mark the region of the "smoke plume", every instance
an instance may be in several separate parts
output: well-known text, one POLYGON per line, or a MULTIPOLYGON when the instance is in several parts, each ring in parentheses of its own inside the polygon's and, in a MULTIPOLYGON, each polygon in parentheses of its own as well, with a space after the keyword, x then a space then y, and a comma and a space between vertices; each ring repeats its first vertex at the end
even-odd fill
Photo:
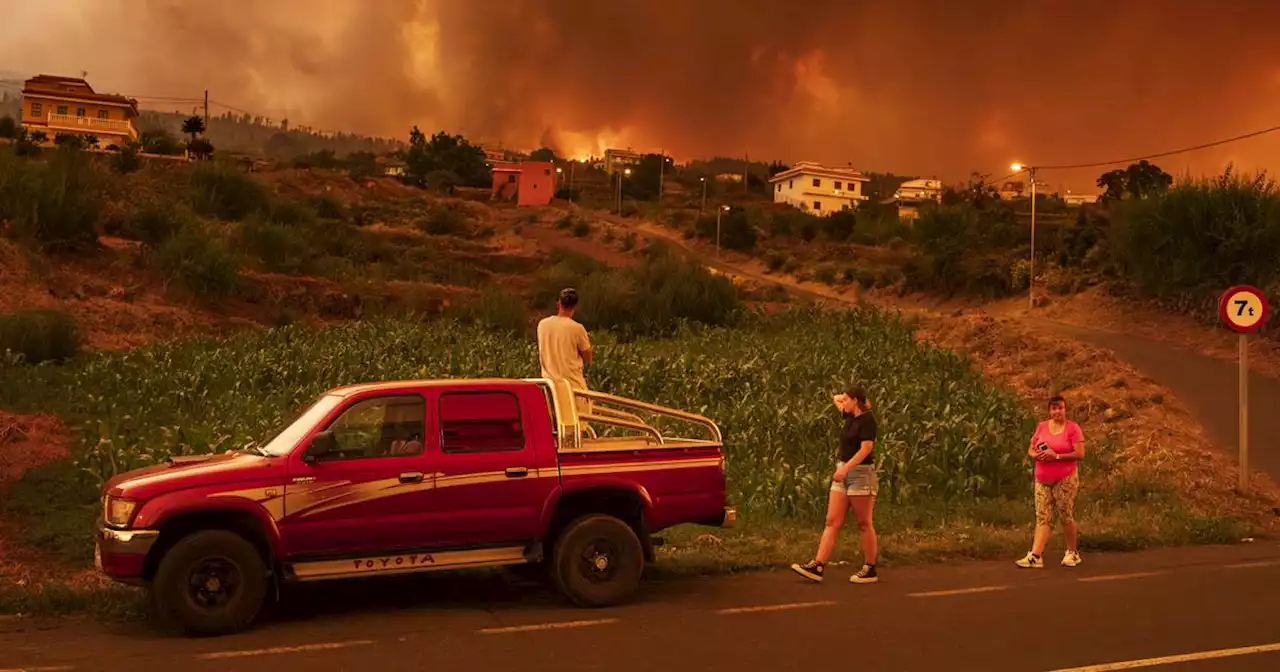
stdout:
MULTIPOLYGON (((1199 143, 1280 123, 1280 49, 1271 26, 1280 25, 1280 3, 1182 0, 1083 0, 1040 3, 816 0, 794 3, 747 0, 179 0, 61 0, 46 7, 14 0, 8 27, 0 27, 0 59, 9 70, 75 75, 85 69, 96 88, 135 95, 197 97, 207 88, 213 101, 322 128, 405 137, 410 125, 461 132, 477 140, 528 149, 547 144, 569 154, 601 153, 609 145, 670 152, 679 160, 712 155, 850 163, 861 169, 960 179, 975 170, 1001 176, 1009 163, 1068 164, 1127 157, 1199 143)), ((1276 165, 1280 138, 1266 137, 1158 161, 1169 172, 1216 172, 1229 160, 1250 171, 1276 165)), ((1050 184, 1089 188, 1102 168, 1044 174, 1050 184)))

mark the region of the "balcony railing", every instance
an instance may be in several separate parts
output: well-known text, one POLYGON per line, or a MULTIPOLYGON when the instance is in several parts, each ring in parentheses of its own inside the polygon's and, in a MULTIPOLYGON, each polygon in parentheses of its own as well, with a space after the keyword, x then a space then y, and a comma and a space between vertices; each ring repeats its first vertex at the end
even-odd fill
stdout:
POLYGON ((81 131, 100 131, 132 136, 136 133, 130 122, 119 120, 102 119, 60 114, 50 113, 46 116, 48 126, 55 129, 60 128, 81 131))

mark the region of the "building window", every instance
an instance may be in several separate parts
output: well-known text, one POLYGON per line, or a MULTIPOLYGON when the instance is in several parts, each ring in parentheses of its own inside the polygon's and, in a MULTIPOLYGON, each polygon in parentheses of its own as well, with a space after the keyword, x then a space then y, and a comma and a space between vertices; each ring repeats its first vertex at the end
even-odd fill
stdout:
POLYGON ((82 107, 78 108, 77 107, 77 111, 76 116, 82 118, 86 116, 86 109, 82 107))
POLYGON ((109 112, 105 110, 100 110, 96 113, 99 120, 105 120, 109 119, 109 112))
POLYGON ((777 192, 781 192, 782 190, 782 186, 780 183, 776 185, 776 190, 777 192))
POLYGON ((507 182, 512 184, 516 183, 517 179, 517 175, 515 174, 509 174, 507 180, 507 182))
POLYGON ((789 180, 788 184, 788 188, 789 190, 793 188, 794 186, 794 180, 789 180))
POLYGON ((424 450, 423 440, 425 413, 425 399, 416 395, 374 397, 357 402, 348 408, 325 429, 333 436, 333 450, 322 457, 326 461, 390 457, 422 454, 424 450))
POLYGON ((43 117, 43 107, 42 103, 36 102, 31 103, 31 108, 30 112, 32 117, 43 117))
POLYGON ((813 178, 812 182, 812 186, 815 187, 820 187, 821 185, 821 179, 819 178, 813 178))
POLYGON ((834 189, 838 191, 842 189, 842 183, 839 181, 835 181, 834 184, 834 189))
POLYGON ((439 416, 442 452, 449 453, 505 451, 523 450, 525 443, 519 401, 515 395, 508 392, 457 392, 442 394, 439 401, 439 416))
POLYGON ((544 169, 544 176, 549 176, 550 174, 550 170, 548 169, 544 169))
POLYGON ((813 204, 813 209, 816 210, 821 210, 821 205, 822 205, 820 201, 814 201, 813 204))
POLYGON ((68 106, 64 105, 60 105, 56 108, 57 110, 57 114, 62 115, 68 115, 68 106))

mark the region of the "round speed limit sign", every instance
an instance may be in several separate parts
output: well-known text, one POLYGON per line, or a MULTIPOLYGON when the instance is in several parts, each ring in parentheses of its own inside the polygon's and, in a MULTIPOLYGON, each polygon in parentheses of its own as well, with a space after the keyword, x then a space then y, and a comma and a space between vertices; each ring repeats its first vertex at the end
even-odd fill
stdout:
POLYGON ((1265 323, 1269 315, 1269 305, 1265 296, 1260 290, 1252 286, 1240 285, 1229 289, 1220 297, 1219 310, 1220 317, 1226 327, 1240 333, 1249 333, 1260 329, 1265 323))

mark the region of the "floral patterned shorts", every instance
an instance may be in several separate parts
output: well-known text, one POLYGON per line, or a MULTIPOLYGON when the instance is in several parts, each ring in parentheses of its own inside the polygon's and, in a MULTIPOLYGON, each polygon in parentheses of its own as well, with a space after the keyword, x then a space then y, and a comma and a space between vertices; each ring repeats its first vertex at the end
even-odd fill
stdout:
POLYGON ((1037 525, 1052 525, 1056 516, 1057 521, 1064 525, 1074 522, 1074 512, 1075 502, 1079 487, 1078 472, 1074 472, 1068 476, 1052 484, 1046 484, 1035 481, 1035 499, 1036 519, 1037 525))

